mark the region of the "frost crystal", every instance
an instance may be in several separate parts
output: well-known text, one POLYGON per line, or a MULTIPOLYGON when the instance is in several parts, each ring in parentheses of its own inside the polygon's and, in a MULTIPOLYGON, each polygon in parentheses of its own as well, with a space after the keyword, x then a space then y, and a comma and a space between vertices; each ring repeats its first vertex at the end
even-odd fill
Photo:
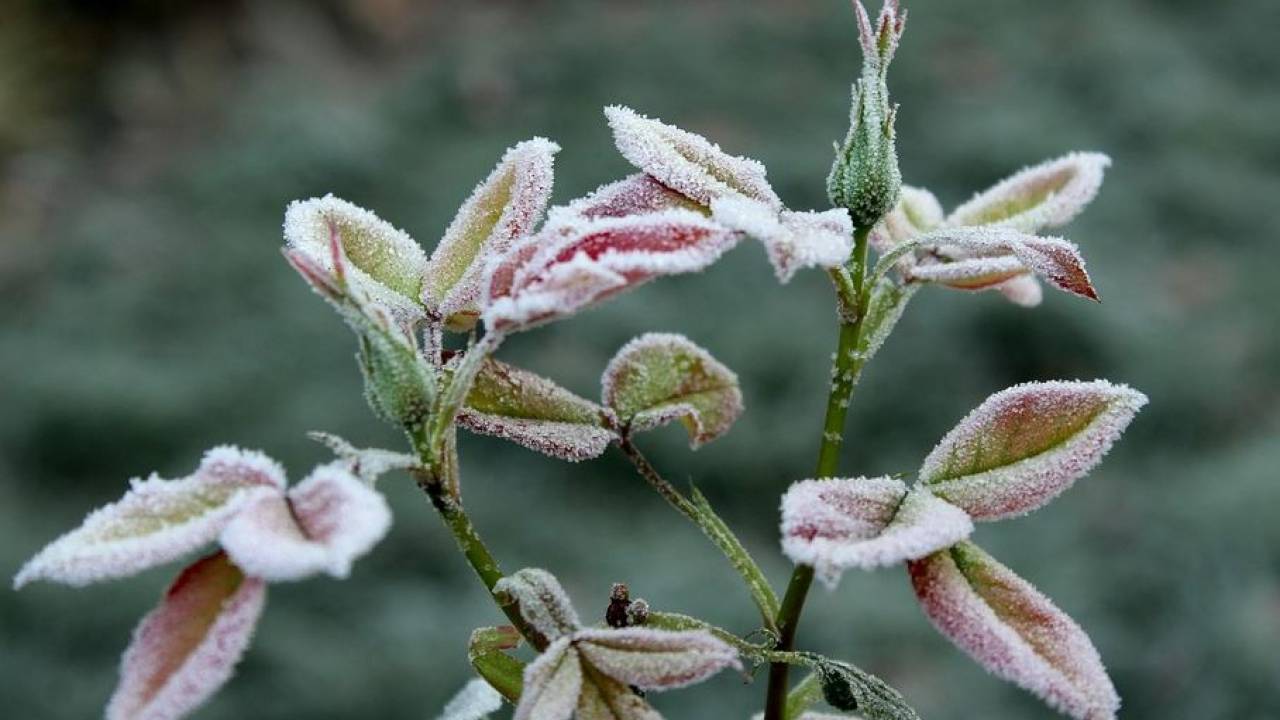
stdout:
POLYGON ((14 580, 15 589, 39 578, 76 586, 127 576, 175 560, 212 542, 237 511, 254 498, 279 493, 286 481, 281 466, 260 453, 223 445, 208 451, 194 474, 177 480, 164 480, 153 474, 148 480, 132 480, 130 489, 121 500, 92 512, 79 527, 51 543, 22 568, 14 580))
POLYGON ((614 411, 631 432, 650 430, 678 419, 689 433, 691 446, 696 448, 726 433, 743 410, 742 397, 736 374, 681 334, 650 333, 635 338, 621 348, 607 366, 602 377, 602 401, 614 411))
POLYGON ((575 634, 574 639, 581 655, 597 669, 617 680, 647 690, 668 690, 700 682, 727 667, 742 669, 735 649, 705 631, 670 631, 638 627, 616 629, 586 629, 575 634))
POLYGON ((502 696, 485 681, 481 679, 472 679, 448 702, 438 720, 486 720, 490 714, 502 708, 502 696))
POLYGON ((1085 269, 1084 262, 1075 245, 1062 239, 1032 236, 1011 228, 997 227, 952 228, 937 230, 919 238, 922 246, 938 248, 941 256, 955 258, 952 262, 923 264, 913 267, 908 274, 911 279, 942 283, 956 288, 973 290, 993 288, 1029 271, 1067 292, 1094 300, 1099 299, 1085 269))
POLYGON ((531 234, 552 195, 554 155, 561 149, 554 142, 541 138, 535 138, 510 148, 487 179, 478 185, 460 209, 427 264, 422 292, 423 300, 439 318, 447 318, 452 329, 467 330, 478 317, 484 269, 489 259, 503 253, 517 240, 531 234))
POLYGON ((583 676, 580 658, 569 637, 562 637, 552 642, 542 654, 526 667, 524 674, 524 688, 518 705, 513 715, 513 720, 567 720, 573 715, 583 688, 583 676))
POLYGON ((577 461, 599 456, 616 437, 604 421, 611 413, 603 407, 576 395, 538 374, 487 358, 477 376, 458 417, 458 424, 474 432, 500 437, 551 456, 570 461, 577 461))
POLYGON ((1108 720, 1115 717, 1120 701, 1098 654, 1085 632, 1037 589, 971 543, 965 542, 908 565, 912 584, 925 612, 938 630, 990 672, 1037 695, 1050 706, 1079 720, 1108 720))
POLYGON ((848 259, 851 253, 853 228, 847 212, 841 208, 820 212, 796 212, 785 210, 778 212, 763 203, 742 197, 730 197, 717 200, 712 204, 713 218, 728 227, 759 239, 764 245, 779 281, 786 284, 801 267, 838 267, 848 259))
MULTIPOLYGON (((944 212, 936 197, 926 189, 902 185, 897 204, 871 231, 868 240, 872 248, 882 255, 898 245, 934 229, 943 222, 944 212)), ((915 259, 909 254, 898 262, 898 268, 904 271, 909 270, 915 259)))
POLYGON ((660 276, 698 271, 710 265, 736 242, 736 234, 692 211, 675 209, 635 216, 586 219, 564 211, 556 212, 539 234, 519 244, 491 264, 487 275, 488 301, 483 316, 487 325, 501 331, 520 330, 567 316, 584 307, 660 276))
POLYGON ((1022 170, 974 197, 953 211, 946 221, 950 226, 964 226, 997 224, 1032 233, 1066 224, 1088 205, 1096 195, 1102 182, 1105 169, 1110 165, 1110 159, 1104 153, 1076 152, 1022 170))
POLYGON ((727 154, 716 145, 701 136, 646 117, 627 107, 609 105, 604 111, 620 152, 629 162, 661 183, 704 206, 710 206, 713 200, 726 197, 745 197, 762 202, 776 210, 781 210, 782 203, 767 181, 765 167, 756 161, 727 154))
POLYGON ((259 498, 239 512, 222 533, 221 543, 236 564, 251 575, 273 581, 293 581, 323 572, 338 578, 347 578, 352 561, 365 553, 383 537, 390 526, 391 514, 382 495, 354 476, 340 462, 319 467, 286 494, 259 498))
POLYGON ((384 221, 371 212, 327 194, 323 198, 295 201, 287 207, 284 224, 284 236, 288 250, 301 254, 328 273, 336 271, 330 246, 335 238, 351 263, 345 274, 345 281, 374 303, 388 308, 398 316, 415 318, 423 315, 419 300, 427 259, 423 250, 409 235, 384 221))
POLYGON ((994 520, 1024 514, 1043 506, 1092 469, 1098 463, 1148 399, 1143 394, 1123 385, 1095 381, 1028 383, 1012 387, 988 398, 944 437, 924 461, 919 473, 920 480, 935 493, 967 511, 976 520, 994 520))
POLYGON ((535 629, 549 640, 555 640, 571 634, 582 625, 568 597, 556 578, 547 571, 535 568, 527 568, 500 579, 493 589, 495 595, 508 598, 519 604, 521 614, 535 629))
POLYGON ((265 602, 266 588, 264 581, 246 577, 221 552, 200 560, 184 570, 163 597, 161 604, 141 621, 121 662, 120 682, 106 710, 106 720, 176 720, 197 708, 230 678, 251 637, 265 602))
POLYGON ((835 586, 844 570, 852 568, 871 569, 922 557, 967 537, 974 527, 963 511, 920 487, 909 490, 901 481, 888 477, 860 478, 804 480, 792 485, 782 499, 782 544, 784 553, 795 563, 813 566, 819 578, 830 587, 835 586))
POLYGON ((420 461, 416 456, 378 448, 358 448, 339 436, 328 433, 314 431, 308 433, 308 437, 325 445, 339 458, 345 469, 372 486, 381 475, 392 471, 414 469, 420 465, 420 461))

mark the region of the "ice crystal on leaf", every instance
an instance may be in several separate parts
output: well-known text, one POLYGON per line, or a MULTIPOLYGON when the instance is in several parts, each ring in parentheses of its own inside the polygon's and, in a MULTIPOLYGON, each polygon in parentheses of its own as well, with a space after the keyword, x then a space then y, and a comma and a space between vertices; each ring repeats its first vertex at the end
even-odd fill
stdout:
POLYGON ((842 209, 835 209, 822 212, 795 212, 787 210, 777 211, 763 203, 743 197, 729 197, 713 201, 713 219, 732 229, 759 239, 765 246, 770 261, 780 282, 787 283, 797 270, 804 267, 837 268, 846 261, 851 253, 853 228, 847 212, 842 209))
POLYGON ((502 708, 502 696, 483 679, 472 679, 448 702, 437 720, 486 720, 490 714, 502 708))
POLYGON ((904 273, 909 279, 943 284, 960 289, 977 290, 996 288, 1017 277, 1032 272, 1062 290, 1088 299, 1097 300, 1098 296, 1085 269, 1084 262, 1075 245, 1059 238, 1031 236, 1011 228, 998 227, 945 228, 934 231, 916 238, 921 247, 932 248, 947 262, 922 262, 914 265, 904 273))
POLYGON ((692 447, 696 448, 724 434, 743 411, 742 398, 736 374, 688 339, 678 334, 650 333, 635 338, 621 348, 607 366, 602 376, 603 402, 615 411, 628 432, 646 431, 678 419, 686 427, 692 447))
POLYGON ((346 470, 372 486, 381 475, 397 470, 407 470, 417 468, 420 464, 420 459, 413 455, 377 448, 358 448, 339 436, 323 432, 314 431, 308 433, 308 437, 325 445, 335 454, 346 470))
POLYGON ((660 716, 630 686, 651 690, 675 689, 704 680, 727 667, 741 668, 735 649, 705 630, 672 631, 647 628, 581 628, 571 605, 555 578, 542 570, 524 569, 500 581, 494 592, 518 602, 524 618, 551 641, 539 657, 526 667, 523 678, 523 691, 514 715, 514 720, 566 720, 574 715, 580 720, 660 720, 660 716))
POLYGON ((488 259, 504 252, 516 241, 532 233, 550 199, 553 182, 553 163, 560 146, 544 138, 534 138, 509 149, 498 165, 463 204, 427 263, 422 294, 424 301, 437 317, 445 320, 452 330, 465 330, 474 324, 479 314, 484 270, 488 259))
POLYGON ((968 226, 998 224, 1031 233, 1067 224, 1094 199, 1102 183, 1104 172, 1111 162, 1105 154, 1093 152, 1075 152, 1020 171, 975 196, 954 210, 945 222, 952 226, 968 226))
POLYGON ((1079 720, 1107 720, 1115 717, 1120 701, 1093 644, 1079 626, 1034 587, 971 543, 964 542, 908 565, 912 584, 925 612, 938 630, 993 674, 1035 694, 1052 707, 1079 720))
POLYGON ((569 213, 588 219, 607 217, 623 217, 675 209, 683 209, 707 214, 707 207, 667 187, 651 176, 643 173, 637 173, 615 182, 604 185, 586 196, 572 202, 563 208, 569 213))
POLYGON ((364 554, 384 536, 390 526, 391 514, 383 496, 352 474, 340 462, 319 467, 286 493, 258 498, 238 512, 222 533, 221 543, 234 562, 250 575, 273 581, 293 581, 322 572, 338 578, 346 578, 354 559, 364 554))
POLYGON ((813 566, 819 578, 830 587, 835 586, 844 570, 852 568, 868 569, 896 564, 925 556, 967 537, 974 527, 964 511, 935 496, 924 488, 909 489, 903 482, 889 477, 804 479, 792 485, 782 499, 782 545, 784 553, 795 563, 813 566))
POLYGON ((1018 385, 991 396, 948 433, 925 459, 918 476, 935 494, 959 506, 977 520, 994 520, 1024 514, 1043 506, 1092 469, 1099 462, 1147 400, 1143 394, 1125 386, 1096 380, 1092 382, 1043 382, 1018 385))
POLYGON ((715 199, 727 197, 745 197, 762 202, 776 211, 782 209, 782 203, 767 181, 765 167, 757 161, 727 154, 720 147, 701 136, 644 116, 627 107, 610 105, 604 111, 619 151, 632 164, 664 185, 708 208, 715 199))
POLYGON ((184 570, 164 595, 160 605, 141 621, 122 660, 120 682, 106 710, 106 720, 176 720, 197 708, 230 678, 250 639, 265 602, 266 588, 263 580, 247 577, 220 552, 199 560, 184 570))
POLYGON ((372 212, 330 195, 320 198, 295 201, 285 210, 284 233, 287 250, 304 255, 313 263, 329 273, 337 272, 330 244, 336 242, 342 247, 351 265, 345 269, 345 281, 371 302, 386 307, 399 317, 416 318, 424 314, 419 300, 427 258, 421 247, 407 234, 381 219, 372 212))
POLYGON ((565 460, 577 461, 600 456, 615 437, 607 421, 610 411, 567 390, 542 376, 493 359, 486 359, 475 379, 464 406, 458 415, 458 424, 474 432, 501 437, 533 450, 565 460))
POLYGON ((518 244, 491 264, 487 276, 488 298, 483 317, 487 325, 501 332, 521 330, 573 314, 580 309, 659 276, 699 271, 710 265, 737 242, 736 234, 695 212, 677 209, 631 216, 587 219, 562 210, 554 213, 540 233, 518 244))
MULTIPOLYGON (((943 221, 945 216, 941 205, 934 195, 926 189, 902 185, 896 205, 873 228, 868 238, 871 247, 881 254, 885 254, 900 244, 937 228, 943 221)), ((900 269, 907 270, 914 265, 914 256, 907 255, 897 262, 900 269)))
POLYGON ((92 512, 79 527, 51 543, 27 563, 16 576, 14 585, 16 589, 34 580, 47 580, 76 586, 128 576, 174 560, 195 551, 215 540, 232 517, 253 498, 280 493, 286 481, 281 467, 261 453, 225 446, 208 451, 193 475, 170 481, 154 475, 145 480, 135 479, 122 499, 92 512))

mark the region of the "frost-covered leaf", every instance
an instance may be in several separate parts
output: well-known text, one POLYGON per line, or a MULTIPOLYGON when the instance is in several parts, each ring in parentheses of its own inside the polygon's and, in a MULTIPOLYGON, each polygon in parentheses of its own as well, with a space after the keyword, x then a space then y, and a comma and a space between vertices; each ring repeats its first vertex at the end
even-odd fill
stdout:
POLYGON ((1110 165, 1110 159, 1105 154, 1088 152, 1071 154, 1024 169, 977 195, 953 211, 946 221, 948 225, 959 226, 1000 224, 1028 232, 1064 225, 1076 216, 1095 196, 1102 182, 1105 169, 1110 165))
POLYGON ((679 419, 689 433, 691 445, 695 448, 724 434, 741 413, 743 408, 737 376, 703 349, 680 334, 648 333, 634 339, 621 348, 607 366, 602 377, 603 400, 632 432, 648 430, 679 419))
POLYGON ((616 629, 588 629, 577 632, 574 637, 579 652, 592 665, 605 674, 624 683, 648 690, 668 690, 700 682, 727 667, 741 669, 736 649, 706 631, 670 631, 639 627, 616 629))
POLYGON ((601 187, 584 197, 571 202, 564 211, 589 219, 608 217, 623 217, 675 209, 684 209, 706 214, 707 208, 667 187, 646 173, 637 173, 601 187))
POLYGON ((938 282, 962 289, 984 289, 994 287, 1029 271, 1067 292, 1097 301, 1098 296, 1085 269, 1085 264, 1075 245, 1062 239, 1033 236, 1009 227, 976 227, 972 228, 949 228, 935 231, 921 238, 922 244, 939 248, 943 255, 954 258, 951 262, 918 265, 909 272, 913 279, 938 282))
POLYGON ((135 479, 122 499, 92 512, 79 527, 49 544, 23 567, 14 580, 15 589, 39 579, 79 586, 94 582, 127 576, 176 559, 211 543, 241 506, 262 494, 278 494, 286 483, 284 473, 277 463, 260 453, 223 445, 207 452, 195 473, 177 480, 166 480, 154 475, 145 480, 135 479))
POLYGON ((580 657, 567 635, 552 642, 540 656, 527 666, 523 680, 524 689, 513 716, 513 720, 568 720, 575 711, 583 688, 583 675, 580 657))
POLYGON ((506 654, 506 651, 518 647, 522 640, 519 631, 512 626, 485 627, 473 631, 469 642, 468 653, 468 660, 479 675, 504 697, 513 703, 517 703, 522 695, 524 663, 506 654))
POLYGON ((972 532, 973 524, 965 512, 919 487, 910 490, 899 480, 888 477, 804 480, 792 485, 782 499, 782 550, 793 562, 812 566, 820 579, 833 588, 844 570, 852 568, 871 569, 922 557, 965 538, 972 532))
MULTIPOLYGON (((902 185, 896 206, 880 220, 869 235, 869 243, 881 256, 900 244, 932 230, 942 223, 944 216, 943 209, 934 195, 926 189, 902 185)), ((912 255, 906 255, 897 263, 900 269, 907 270, 915 263, 912 255)))
POLYGON ((609 105, 604 111, 620 153, 636 167, 666 186, 705 206, 710 206, 714 199, 733 196, 743 196, 760 201, 777 210, 782 209, 782 203, 767 181, 765 167, 755 160, 726 154, 720 147, 701 136, 646 117, 627 107, 609 105))
POLYGON ((976 520, 994 520, 1024 514, 1043 506, 1092 469, 1099 462, 1147 400, 1145 395, 1128 387, 1103 381, 1083 382, 1058 382, 1019 384, 989 397, 945 436, 923 462, 918 478, 937 495, 963 508, 976 520))
POLYGON ((1020 275, 997 285, 993 288, 1014 304, 1024 307, 1037 307, 1042 301, 1044 295, 1039 282, 1033 275, 1020 275))
POLYGON ((420 461, 416 456, 379 448, 358 448, 339 436, 327 432, 314 431, 307 433, 308 437, 325 445, 339 458, 345 469, 371 485, 382 475, 392 471, 414 469, 420 465, 420 461))
POLYGON ((823 658, 815 667, 820 680, 824 699, 834 708, 845 711, 857 711, 859 717, 868 720, 919 720, 919 716, 907 703, 899 692, 879 678, 852 665, 823 658))
POLYGON ((462 410, 458 413, 458 423, 469 430, 510 440, 530 449, 570 461, 576 461, 600 456, 615 437, 605 421, 607 409, 576 395, 542 376, 493 359, 486 359, 475 379, 462 410))
POLYGON ((584 662, 583 667, 584 681, 574 720, 662 720, 662 716, 638 694, 626 685, 603 674, 584 662))
POLYGON ((544 212, 552 192, 554 155, 561 149, 553 142, 540 137, 523 142, 508 150, 498 165, 463 204, 427 263, 422 291, 423 300, 439 318, 447 319, 452 330, 467 330, 479 316, 483 274, 488 260, 508 250, 513 242, 530 234, 544 212))
POLYGON ((295 201, 287 207, 284 224, 284 237, 289 250, 303 255, 324 272, 331 274, 337 272, 330 243, 336 239, 351 264, 345 271, 345 281, 373 302, 411 316, 421 315, 419 299, 427 258, 421 247, 407 234, 379 218, 373 213, 327 194, 322 198, 295 201))
POLYGON ((250 639, 265 602, 266 587, 262 579, 248 578, 220 552, 200 560, 184 570, 167 591, 159 606, 142 619, 122 660, 120 682, 106 709, 107 720, 177 720, 200 706, 230 678, 250 639))
POLYGON ((904 311, 907 304, 918 289, 918 285, 901 285, 882 278, 871 294, 857 348, 864 363, 870 360, 882 346, 904 311))
POLYGON ((709 266, 738 241, 735 233, 695 212, 676 209, 634 216, 597 218, 592 221, 566 212, 555 213, 539 234, 517 245, 490 266, 488 276, 489 299, 483 316, 487 325, 500 331, 520 330, 573 314, 580 309, 659 276, 693 272, 709 266))
POLYGON ((913 585, 924 611, 938 630, 990 672, 1035 694, 1052 707, 1079 720, 1104 720, 1115 717, 1120 701, 1093 644, 1081 628, 1034 587, 973 544, 965 542, 908 565, 913 585))
POLYGON ((234 562, 250 575, 273 581, 292 581, 322 572, 337 578, 347 578, 353 561, 367 552, 384 536, 390 526, 391 514, 383 496, 352 474, 340 462, 318 467, 305 479, 285 494, 257 498, 239 511, 222 533, 221 543, 234 562))
POLYGON ((842 209, 835 209, 822 212, 795 212, 786 210, 778 211, 766 204, 749 198, 733 196, 715 200, 712 204, 713 218, 728 227, 756 238, 764 244, 770 261, 780 282, 787 283, 798 269, 806 267, 838 267, 848 259, 851 253, 853 228, 847 212, 842 209))
POLYGON ((503 697, 483 679, 472 679, 450 700, 437 720, 487 720, 490 714, 501 709, 503 702, 503 697))
POLYGON ((500 579, 493 589, 495 596, 518 603, 521 614, 530 625, 548 640, 555 640, 571 634, 582 625, 567 595, 555 577, 545 570, 534 568, 527 568, 500 579))

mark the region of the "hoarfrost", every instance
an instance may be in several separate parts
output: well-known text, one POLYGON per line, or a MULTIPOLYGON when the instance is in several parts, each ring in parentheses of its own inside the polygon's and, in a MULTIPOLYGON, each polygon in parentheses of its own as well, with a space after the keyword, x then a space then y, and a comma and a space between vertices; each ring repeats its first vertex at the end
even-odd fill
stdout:
POLYGON ((543 653, 525 668, 523 690, 520 700, 513 715, 513 720, 569 720, 578 704, 583 687, 583 676, 580 658, 569 637, 561 637, 551 643, 543 653))
POLYGON ((700 682, 727 667, 741 669, 736 650, 706 631, 671 631, 639 627, 580 630, 573 636, 580 654, 597 669, 615 679, 645 690, 669 690, 700 682))
POLYGON ((759 239, 765 246, 770 261, 780 282, 787 283, 798 269, 806 267, 839 267, 849 258, 852 248, 852 224, 847 212, 841 208, 820 212, 795 212, 787 210, 777 211, 763 203, 743 197, 726 197, 712 203, 713 218, 728 227, 759 239))
POLYGON ((526 568, 499 580, 493 589, 495 595, 508 597, 519 604, 521 614, 535 629, 549 640, 555 640, 570 635, 582 625, 579 618, 563 588, 552 574, 542 569, 526 568))
POLYGON ((637 173, 601 187, 584 197, 571 202, 563 209, 567 212, 588 219, 607 217, 623 217, 675 209, 685 209, 706 214, 705 207, 667 187, 646 173, 637 173))
POLYGON ((490 714, 501 709, 503 702, 502 696, 484 680, 476 678, 469 681, 445 706, 438 720, 486 720, 490 714))
POLYGON ((947 228, 934 231, 919 238, 922 246, 937 248, 942 256, 954 259, 950 262, 917 265, 909 271, 909 278, 941 283, 962 289, 985 289, 995 287, 1028 271, 1048 281, 1060 289, 1096 301, 1098 296, 1085 269, 1085 264, 1075 245, 1060 238, 1031 236, 1011 227, 985 227, 947 228))
POLYGON ((1102 182, 1104 173, 1111 161, 1105 154, 1093 152, 1073 152, 1065 156, 1023 169, 986 190, 979 193, 953 211, 946 221, 949 226, 965 226, 997 224, 1032 233, 1067 224, 1095 198, 1102 182))

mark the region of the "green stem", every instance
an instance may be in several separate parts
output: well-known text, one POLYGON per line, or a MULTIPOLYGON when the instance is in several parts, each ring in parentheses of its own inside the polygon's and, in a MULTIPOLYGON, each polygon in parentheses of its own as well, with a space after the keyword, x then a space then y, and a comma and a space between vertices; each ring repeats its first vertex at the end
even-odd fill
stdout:
MULTIPOLYGON (((861 335, 870 285, 866 283, 869 227, 855 230, 853 255, 851 261, 853 298, 841 297, 854 317, 842 312, 838 345, 833 367, 833 377, 829 394, 815 474, 816 478, 833 477, 837 470, 847 413, 864 361, 857 349, 861 335)), ((814 577, 812 566, 796 565, 782 601, 776 622, 779 632, 778 652, 789 652, 794 648, 795 638, 803 608, 814 577)), ((770 670, 765 709, 765 720, 784 720, 788 686, 789 664, 775 661, 770 670)))
POLYGON ((718 547, 744 580, 760 612, 766 629, 776 632, 775 619, 779 609, 777 597, 763 573, 737 537, 720 518, 716 516, 704 499, 695 491, 695 500, 691 501, 665 479, 632 442, 628 437, 617 443, 620 449, 634 465, 638 472, 669 504, 688 518, 718 547))

